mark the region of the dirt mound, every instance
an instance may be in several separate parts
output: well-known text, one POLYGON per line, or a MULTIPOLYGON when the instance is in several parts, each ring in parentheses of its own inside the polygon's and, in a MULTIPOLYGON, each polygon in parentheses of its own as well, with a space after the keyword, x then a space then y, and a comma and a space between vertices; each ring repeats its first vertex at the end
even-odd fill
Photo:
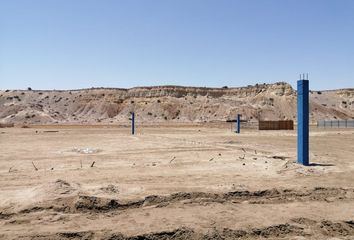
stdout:
POLYGON ((172 194, 168 196, 150 196, 146 197, 142 204, 145 206, 162 204, 165 203, 170 204, 176 202, 192 203, 199 202, 223 202, 227 201, 235 203, 240 203, 246 201, 252 204, 274 203, 278 203, 300 201, 325 201, 329 198, 339 200, 341 199, 352 198, 351 194, 354 193, 354 189, 328 188, 318 187, 316 188, 302 191, 290 189, 269 189, 257 191, 236 191, 218 194, 214 193, 195 192, 189 193, 181 192, 172 194))
POLYGON ((126 236, 120 233, 95 232, 90 231, 80 232, 62 232, 54 234, 40 235, 35 235, 28 237, 24 237, 20 239, 27 240, 27 239, 44 240, 53 240, 72 239, 89 240, 93 239, 112 240, 175 240, 200 239, 196 233, 190 229, 182 228, 171 231, 166 231, 154 233, 149 233, 141 235, 133 236, 126 236))
POLYGON ((75 211, 85 211, 89 210, 101 212, 104 211, 113 210, 123 206, 119 204, 117 200, 111 199, 100 198, 92 196, 79 196, 77 200, 75 200, 74 207, 75 211))
POLYGON ((101 239, 106 240, 182 240, 193 239, 197 239, 198 235, 193 230, 185 228, 182 228, 171 231, 164 231, 156 233, 151 233, 135 236, 123 236, 125 235, 119 233, 111 234, 106 234, 109 236, 105 236, 101 239))
POLYGON ((119 193, 119 191, 118 187, 112 184, 107 185, 109 186, 99 188, 99 190, 103 192, 104 193, 112 194, 112 193, 116 194, 114 193, 119 193))
POLYGON ((69 183, 63 180, 59 179, 52 183, 50 187, 54 193, 59 194, 68 194, 73 192, 77 189, 74 187, 69 183))
POLYGON ((170 231, 164 231, 132 236, 127 236, 120 233, 102 232, 65 232, 53 234, 31 236, 30 239, 82 239, 125 240, 202 240, 206 239, 211 240, 251 239, 286 239, 298 237, 303 237, 300 239, 313 239, 314 235, 324 238, 331 237, 350 237, 354 236, 354 227, 353 221, 346 221, 338 222, 326 221, 318 222, 308 219, 307 222, 311 222, 311 225, 301 224, 303 225, 294 225, 287 223, 269 226, 262 228, 240 229, 233 229, 225 228, 220 230, 216 229, 212 229, 206 233, 202 233, 188 228, 180 228, 170 231))
POLYGON ((94 233, 92 232, 60 232, 60 233, 44 235, 34 235, 30 237, 22 237, 20 238, 24 240, 28 239, 45 240, 56 240, 69 239, 76 240, 74 239, 83 240, 89 240, 94 239, 94 233))
MULTIPOLYGON (((148 206, 163 207, 176 203, 190 204, 197 203, 220 203, 229 202, 237 204, 244 202, 251 204, 269 204, 293 202, 316 201, 339 201, 343 200, 354 199, 354 190, 350 189, 317 187, 317 188, 301 191, 289 189, 271 189, 256 191, 236 191, 224 193, 216 193, 194 192, 189 193, 181 192, 165 196, 150 195, 141 200, 129 201, 125 202, 114 199, 82 195, 73 195, 66 197, 62 197, 52 200, 34 204, 35 205, 21 211, 22 213, 37 212, 35 211, 50 210, 60 212, 70 212, 74 213, 83 212, 87 212, 104 213, 110 211, 123 210, 139 208, 148 206)), ((63 183, 65 189, 68 183, 63 183)), ((62 192, 65 194, 65 190, 59 190, 62 192)))
POLYGON ((2 212, 0 212, 0 219, 5 220, 5 219, 9 219, 13 214, 6 213, 2 212))
POLYGON ((78 195, 80 192, 80 185, 75 183, 70 183, 66 181, 61 179, 57 179, 57 180, 44 184, 35 187, 20 191, 19 196, 10 205, 6 207, 6 212, 3 213, 9 214, 9 211, 28 213, 42 210, 47 208, 48 203, 57 201, 57 199, 68 199, 78 195))
POLYGON ((77 193, 79 189, 79 184, 73 183, 71 184, 66 181, 61 179, 57 179, 57 180, 48 183, 37 187, 33 190, 35 193, 36 197, 43 197, 41 196, 48 198, 60 197, 64 195, 69 195, 75 193, 77 193))
MULTIPOLYGON (((53 184, 58 188, 57 192, 65 194, 63 196, 50 201, 35 204, 31 207, 16 213, 0 213, 1 218, 8 222, 15 222, 33 214, 38 216, 39 212, 46 215, 84 214, 89 217, 98 218, 110 215, 110 211, 113 215, 126 214, 118 211, 129 210, 130 213, 133 209, 148 207, 147 209, 165 207, 169 205, 178 204, 173 207, 184 206, 187 204, 203 203, 264 204, 278 204, 294 202, 325 201, 331 200, 348 202, 354 200, 354 189, 330 188, 318 187, 310 189, 299 190, 293 189, 268 189, 256 191, 249 191, 245 190, 222 193, 192 192, 180 192, 164 196, 152 195, 141 199, 130 201, 122 201, 115 199, 97 197, 77 194, 66 196, 67 190, 71 191, 71 184, 61 180, 57 180, 53 184)), ((195 239, 199 240, 206 239, 264 239, 286 239, 296 237, 302 237, 302 239, 313 239, 314 236, 319 237, 342 237, 349 240, 354 234, 354 221, 350 220, 342 221, 316 220, 301 217, 292 219, 288 222, 262 227, 256 227, 245 229, 217 228, 210 228, 206 233, 199 230, 180 227, 174 230, 148 233, 130 236, 111 230, 104 229, 104 230, 72 232, 64 232, 27 236, 20 239, 117 239, 126 240, 145 239, 156 240, 160 239, 167 240, 195 239)))
POLYGON ((302 236, 304 235, 303 230, 305 230, 301 227, 291 225, 287 223, 286 224, 282 224, 270 226, 265 228, 252 229, 247 231, 248 230, 238 230, 224 229, 221 233, 215 232, 216 236, 211 239, 239 239, 239 238, 243 239, 266 238, 273 238, 275 237, 280 238, 292 236, 302 236))
POLYGON ((316 224, 316 221, 310 219, 304 218, 295 218, 291 220, 294 222, 302 225, 306 224, 304 225, 312 225, 316 224))
POLYGON ((323 235, 330 236, 334 236, 332 237, 339 236, 354 236, 354 221, 350 221, 340 222, 334 223, 330 221, 322 221, 320 225, 320 227, 323 233, 323 235))

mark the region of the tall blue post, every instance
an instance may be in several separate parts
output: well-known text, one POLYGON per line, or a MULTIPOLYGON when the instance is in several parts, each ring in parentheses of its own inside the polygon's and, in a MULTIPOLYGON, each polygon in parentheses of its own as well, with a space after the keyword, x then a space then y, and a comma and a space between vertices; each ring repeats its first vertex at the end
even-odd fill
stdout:
POLYGON ((238 133, 239 135, 240 131, 240 114, 237 114, 236 121, 236 133, 238 133))
POLYGON ((298 125, 297 148, 297 163, 307 166, 309 165, 309 81, 301 79, 297 81, 297 121, 298 125))
POLYGON ((131 125, 132 129, 131 128, 132 134, 133 136, 135 133, 135 113, 133 112, 131 112, 132 116, 131 114, 131 121, 132 121, 131 125))

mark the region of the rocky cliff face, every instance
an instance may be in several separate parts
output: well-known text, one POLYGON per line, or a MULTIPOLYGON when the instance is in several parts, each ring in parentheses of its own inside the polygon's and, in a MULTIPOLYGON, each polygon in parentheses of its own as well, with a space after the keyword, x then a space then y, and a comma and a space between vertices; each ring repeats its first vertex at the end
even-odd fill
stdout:
MULTIPOLYGON (((131 110, 136 112, 137 121, 144 123, 163 122, 198 122, 221 121, 234 118, 237 113, 241 113, 243 119, 253 121, 260 119, 265 120, 288 119, 296 120, 296 93, 288 83, 276 83, 274 84, 266 84, 237 88, 204 88, 173 86, 141 87, 126 89, 89 89, 65 91, 13 90, 0 91, 0 122, 4 123, 27 124, 70 123, 128 123, 131 110)), ((354 89, 344 89, 329 91, 316 91, 310 93, 311 121, 315 121, 319 119, 345 119, 354 117, 354 89)))

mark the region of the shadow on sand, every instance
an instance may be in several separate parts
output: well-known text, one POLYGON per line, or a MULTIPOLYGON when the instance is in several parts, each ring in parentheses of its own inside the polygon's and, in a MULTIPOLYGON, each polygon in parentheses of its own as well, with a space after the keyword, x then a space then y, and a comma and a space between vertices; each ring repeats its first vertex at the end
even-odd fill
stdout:
POLYGON ((324 166, 322 167, 331 166, 336 166, 334 164, 328 163, 329 164, 323 163, 310 163, 309 166, 324 166))

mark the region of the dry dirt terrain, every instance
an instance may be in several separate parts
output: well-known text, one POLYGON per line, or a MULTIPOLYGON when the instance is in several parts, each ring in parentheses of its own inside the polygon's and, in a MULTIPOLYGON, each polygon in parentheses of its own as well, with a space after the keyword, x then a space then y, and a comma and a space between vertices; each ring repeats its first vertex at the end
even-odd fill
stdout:
POLYGON ((238 135, 230 131, 229 124, 216 125, 172 126, 139 126, 135 136, 130 135, 130 127, 94 126, 40 126, 28 128, 0 128, 0 239, 265 239, 354 239, 354 130, 322 129, 312 128, 310 134, 310 158, 313 165, 305 167, 296 164, 296 131, 261 131, 250 129, 242 129, 242 133, 238 135))

